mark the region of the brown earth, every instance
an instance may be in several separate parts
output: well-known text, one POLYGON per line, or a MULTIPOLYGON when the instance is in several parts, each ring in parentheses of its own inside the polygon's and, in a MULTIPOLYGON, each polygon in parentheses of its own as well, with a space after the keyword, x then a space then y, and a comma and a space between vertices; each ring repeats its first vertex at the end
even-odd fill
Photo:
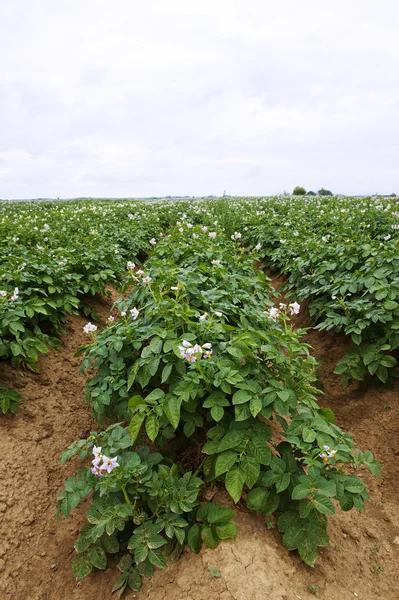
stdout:
MULTIPOLYGON (((310 330, 305 340, 313 346, 315 356, 321 361, 320 376, 325 396, 320 403, 334 409, 338 424, 352 433, 358 446, 373 451, 384 467, 382 478, 377 480, 364 473, 364 480, 369 486, 371 501, 364 512, 338 513, 329 520, 330 546, 323 549, 314 569, 306 567, 294 553, 287 552, 281 545, 280 535, 275 528, 267 529, 262 518, 237 506, 238 536, 236 540, 223 542, 216 550, 205 549, 197 556, 187 549, 180 560, 146 581, 140 593, 127 592, 127 600, 309 600, 315 597, 309 586, 313 584, 321 600, 398 600, 399 544, 399 449, 398 445, 399 417, 399 390, 378 389, 362 382, 343 389, 333 370, 337 360, 345 351, 347 341, 340 336, 310 330), (221 576, 211 576, 210 567, 216 567, 221 576)), ((76 583, 71 571, 74 542, 84 521, 85 503, 68 519, 55 520, 55 497, 62 488, 65 477, 73 473, 79 461, 60 466, 59 457, 63 449, 75 439, 86 435, 95 425, 84 402, 84 378, 78 374, 79 359, 72 357, 77 348, 86 341, 82 328, 86 321, 79 317, 69 317, 67 324, 62 353, 52 351, 40 360, 41 374, 13 370, 6 364, 0 364, 0 379, 21 393, 23 400, 18 416, 0 416, 0 600, 107 600, 117 575, 115 568, 95 573, 76 583)), ((107 316, 111 301, 97 301, 96 307, 103 321, 107 316)), ((297 318, 297 326, 308 326, 309 320, 304 313, 297 318)), ((228 503, 227 498, 220 496, 217 500, 228 503)))

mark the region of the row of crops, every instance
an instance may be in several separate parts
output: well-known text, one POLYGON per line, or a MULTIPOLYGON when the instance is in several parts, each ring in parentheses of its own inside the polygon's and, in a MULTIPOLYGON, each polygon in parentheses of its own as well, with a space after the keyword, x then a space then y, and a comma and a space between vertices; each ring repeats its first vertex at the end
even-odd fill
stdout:
MULTIPOLYGON (((140 589, 142 577, 151 576, 155 567, 165 567, 165 555, 179 556, 186 543, 196 553, 203 543, 211 548, 236 534, 232 509, 204 501, 203 485, 226 489, 234 502, 244 502, 267 517, 275 513, 285 548, 296 551, 307 564, 314 565, 320 546, 328 544, 327 518, 339 506, 342 510, 361 509, 368 498, 363 482, 350 471, 364 466, 377 475, 379 466, 371 453, 355 450, 351 437, 336 426, 333 413, 317 405, 316 363, 303 339, 304 331, 292 329, 290 319, 305 298, 316 326, 350 334, 354 346, 336 367, 346 381, 373 376, 390 385, 395 380, 398 317, 397 234, 395 206, 387 201, 308 197, 143 203, 136 201, 88 201, 4 204, 0 205, 0 358, 10 359, 12 365, 38 370, 38 355, 60 345, 59 336, 68 313, 83 312, 92 321, 85 326, 89 343, 80 349, 83 370, 89 374, 85 397, 100 428, 86 439, 74 442, 63 454, 63 462, 76 454, 86 462, 58 496, 58 514, 67 517, 85 496, 92 494, 87 521, 75 546, 74 572, 77 578, 107 566, 108 554, 118 554, 120 575, 114 589, 140 589), (131 290, 127 300, 120 299, 106 328, 99 330, 87 296, 107 293, 107 285, 131 290), (286 274, 291 303, 272 305, 272 289, 263 272, 253 266, 261 261, 286 274)), ((1 386, 0 410, 16 412, 19 396, 1 386)))
POLYGON ((251 251, 240 245, 240 232, 234 232, 231 240, 220 226, 195 225, 184 217, 161 238, 152 240, 154 248, 140 270, 129 270, 134 287, 127 300, 116 301, 119 314, 102 332, 92 326, 86 329, 90 341, 78 351, 83 355, 82 367, 89 375, 86 398, 98 423, 113 423, 110 427, 71 444, 62 457, 63 462, 77 454, 83 461, 90 455, 91 463, 69 479, 58 497, 60 515, 68 516, 81 500, 91 493, 87 522, 75 544, 74 573, 79 579, 95 569, 107 569, 108 554, 118 554, 120 575, 113 590, 141 589, 142 577, 152 576, 155 567, 165 567, 167 554, 177 559, 186 544, 197 553, 203 544, 213 549, 222 540, 235 537, 234 510, 204 499, 203 487, 225 488, 234 503, 245 502, 248 508, 268 516, 278 513, 277 525, 286 549, 297 550, 302 559, 312 567, 318 555, 318 547, 328 544, 327 519, 339 507, 343 510, 362 509, 368 497, 364 483, 347 469, 364 466, 377 475, 379 466, 370 452, 356 451, 351 437, 336 426, 332 410, 318 408, 314 359, 301 339, 303 331, 294 331, 289 318, 300 310, 299 303, 274 306, 270 298, 272 290, 263 272, 253 267, 260 248, 251 251))

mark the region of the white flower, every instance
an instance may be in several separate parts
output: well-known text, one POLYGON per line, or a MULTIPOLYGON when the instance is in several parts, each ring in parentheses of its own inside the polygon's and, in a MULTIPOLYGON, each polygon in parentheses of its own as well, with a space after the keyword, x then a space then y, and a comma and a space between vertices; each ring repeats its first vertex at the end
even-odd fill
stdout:
POLYGON ((212 344, 210 343, 206 343, 202 345, 202 348, 208 350, 210 350, 212 348, 212 344))
POLYGON ((191 343, 185 340, 182 341, 182 346, 185 348, 189 348, 193 345, 191 343))
POLYGON ((127 313, 125 312, 127 311, 122 311, 121 314, 122 317, 125 317, 127 313))
POLYGON ((18 300, 19 294, 19 288, 15 286, 14 291, 10 299, 12 300, 10 301, 14 301, 18 300))
POLYGON ((202 226, 201 229, 204 233, 207 232, 208 228, 207 226, 202 226))
POLYGON ((152 278, 148 276, 144 277, 143 277, 142 281, 144 282, 142 283, 150 283, 152 280, 152 278))
POLYGON ((132 270, 134 269, 136 265, 135 264, 134 262, 130 261, 128 261, 126 265, 127 269, 132 270))
POLYGON ((279 312, 277 308, 275 307, 271 307, 269 310, 268 315, 269 319, 274 320, 276 320, 279 314, 279 312))
POLYGON ((222 316, 222 312, 216 311, 218 312, 213 313, 218 317, 221 317, 222 316))
POLYGON ((93 324, 90 322, 89 322, 83 327, 83 331, 87 334, 93 333, 97 331, 97 326, 93 324))
POLYGON ((207 315, 209 314, 205 313, 199 317, 199 320, 203 321, 207 319, 206 318, 209 316, 207 315))
POLYGON ((151 245, 155 245, 157 242, 155 238, 151 238, 153 239, 149 240, 149 242, 151 245))
POLYGON ((7 296, 7 292, 4 290, 0 290, 0 296, 5 297, 7 296))
POLYGON ((211 261, 211 264, 215 265, 219 265, 220 264, 220 260, 216 259, 215 259, 211 261))
POLYGON ((187 228, 191 228, 194 226, 190 223, 187 223, 187 228))
POLYGON ((138 270, 137 270, 136 274, 139 276, 144 275, 144 271, 140 269, 138 270))
POLYGON ((108 323, 113 323, 115 321, 115 317, 111 315, 110 315, 107 320, 108 323))
POLYGON ((136 320, 138 318, 139 314, 139 310, 135 307, 132 309, 130 309, 130 313, 132 317, 133 320, 136 320))
POLYGON ((386 236, 384 236, 384 240, 387 241, 391 238, 391 235, 389 234, 386 236))
POLYGON ((178 287, 176 286, 172 286, 171 289, 173 291, 177 291, 178 289, 178 287))
POLYGON ((286 309, 286 304, 282 303, 280 303, 279 306, 280 310, 282 310, 286 309))
POLYGON ((262 246, 259 242, 255 247, 255 250, 258 251, 262 248, 262 246))
POLYGON ((179 229, 179 233, 180 231, 181 233, 184 231, 183 227, 180 227, 179 229))
POLYGON ((300 304, 299 304, 296 302, 289 304, 290 313, 291 315, 295 315, 299 314, 300 308, 300 304))
POLYGON ((216 237, 216 232, 209 232, 209 234, 208 234, 211 239, 215 239, 216 237))
POLYGON ((193 233, 192 237, 195 239, 196 239, 200 236, 198 234, 194 233, 193 233))
POLYGON ((200 353, 201 355, 203 351, 200 345, 198 344, 196 344, 193 346, 192 353, 196 354, 200 353))
POLYGON ((240 239, 242 236, 242 234, 238 232, 235 231, 233 235, 231 235, 231 239, 234 240, 240 239))

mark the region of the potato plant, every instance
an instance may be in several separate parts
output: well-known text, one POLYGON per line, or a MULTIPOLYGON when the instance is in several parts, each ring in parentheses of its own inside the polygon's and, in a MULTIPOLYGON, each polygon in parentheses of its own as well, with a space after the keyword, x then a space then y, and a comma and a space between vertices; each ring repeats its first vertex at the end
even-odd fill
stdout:
POLYGON ((191 215, 185 215, 161 238, 152 240, 153 249, 142 268, 134 271, 128 264, 128 278, 135 285, 127 300, 116 302, 121 316, 102 331, 86 328, 90 341, 78 351, 83 354, 82 369, 89 372, 86 397, 100 426, 108 419, 121 422, 114 430, 91 434, 90 439, 76 441, 65 454, 78 452, 83 459, 93 443, 94 455, 91 468, 83 467, 59 495, 60 512, 66 516, 90 490, 95 490, 86 525, 76 545, 75 574, 82 577, 94 567, 105 568, 108 539, 115 535, 123 548, 122 573, 116 585, 139 589, 139 576, 151 576, 154 566, 166 566, 161 548, 169 548, 169 539, 174 539, 173 550, 179 554, 185 542, 197 553, 202 541, 212 548, 222 539, 236 536, 231 510, 205 503, 201 484, 226 490, 234 503, 245 502, 248 508, 261 512, 268 520, 274 514, 285 548, 296 551, 309 566, 315 565, 319 546, 328 545, 327 519, 337 508, 362 510, 368 495, 362 480, 351 472, 364 466, 377 476, 379 465, 371 453, 355 449, 352 438, 336 425, 332 410, 318 407, 315 362, 302 338, 305 330, 294 330, 289 319, 301 309, 297 302, 275 306, 270 298, 271 287, 263 273, 252 266, 260 251, 259 243, 252 252, 240 245, 241 233, 237 230, 228 236, 219 225, 194 224, 191 215), (139 477, 139 485, 133 481, 132 471, 148 461, 152 462, 139 477), (156 464, 146 448, 149 443, 158 450, 156 464), (97 559, 97 544, 101 544, 101 563, 97 559), (130 539, 115 531, 129 531, 130 539), (121 440, 110 446, 112 435, 121 440), (178 515, 176 522, 164 513, 178 515), (107 518, 113 522, 107 530, 107 518))

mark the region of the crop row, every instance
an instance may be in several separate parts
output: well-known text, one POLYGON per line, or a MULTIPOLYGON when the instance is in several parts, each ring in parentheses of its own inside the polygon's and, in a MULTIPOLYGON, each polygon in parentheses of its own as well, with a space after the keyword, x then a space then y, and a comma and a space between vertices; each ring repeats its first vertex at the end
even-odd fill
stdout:
POLYGON ((63 456, 63 462, 77 453, 82 460, 91 455, 91 466, 83 466, 66 484, 59 496, 59 514, 68 515, 88 493, 92 493, 87 523, 75 545, 77 553, 72 567, 77 578, 85 575, 95 568, 106 569, 108 553, 119 553, 121 574, 114 589, 140 589, 142 576, 151 576, 155 567, 164 567, 167 551, 178 557, 186 543, 197 553, 203 542, 210 547, 236 535, 232 510, 204 501, 202 484, 225 488, 235 503, 243 498, 249 508, 268 516, 276 513, 285 548, 298 551, 303 560, 313 566, 320 546, 328 544, 327 516, 334 513, 338 503, 342 510, 361 509, 369 496, 361 479, 348 473, 348 464, 357 469, 364 465, 377 475, 378 465, 370 452, 357 451, 350 436, 336 426, 332 410, 318 408, 314 359, 301 339, 304 332, 292 329, 289 317, 300 309, 297 303, 275 307, 270 300, 271 287, 263 273, 252 266, 259 255, 259 244, 252 252, 240 245, 241 233, 237 231, 227 238, 221 224, 204 225, 215 213, 205 212, 199 205, 189 220, 186 214, 162 236, 152 241, 154 247, 142 268, 128 273, 134 287, 127 300, 117 301, 119 316, 100 332, 94 325, 84 328, 91 340, 77 353, 83 356, 82 367, 89 375, 86 399, 100 425, 106 420, 117 422, 109 428, 72 443, 63 456), (150 442, 158 451, 152 454, 146 445, 150 442))

